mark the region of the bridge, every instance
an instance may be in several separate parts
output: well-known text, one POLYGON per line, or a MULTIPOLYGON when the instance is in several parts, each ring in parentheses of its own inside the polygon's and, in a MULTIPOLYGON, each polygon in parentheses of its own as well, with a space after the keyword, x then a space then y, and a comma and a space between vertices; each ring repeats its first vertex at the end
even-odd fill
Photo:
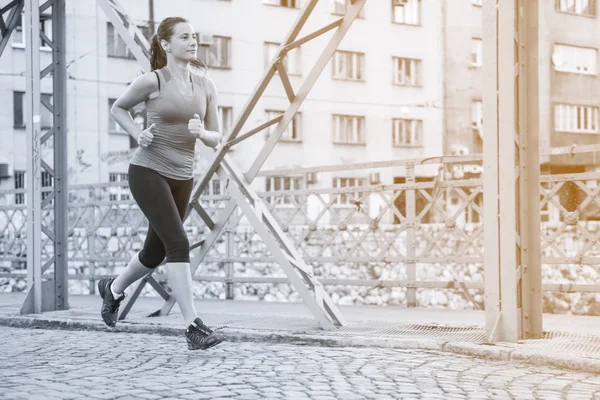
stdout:
MULTIPOLYGON (((540 145, 538 86, 538 0, 495 1, 483 0, 483 68, 485 79, 483 103, 483 154, 382 161, 348 165, 321 165, 282 170, 266 170, 262 167, 367 1, 353 0, 338 20, 311 33, 302 32, 320 0, 307 0, 290 30, 283 35, 280 46, 222 145, 213 152, 209 167, 196 182, 185 224, 192 246, 192 272, 200 287, 225 299, 215 306, 214 322, 231 328, 232 338, 261 340, 261 327, 269 326, 265 314, 278 321, 282 341, 351 343, 358 338, 428 338, 440 348, 450 349, 449 341, 505 346, 499 358, 518 353, 519 345, 560 348, 575 343, 583 354, 596 354, 594 331, 599 323, 590 317, 583 325, 575 318, 543 315, 550 293, 598 293, 600 287, 595 281, 550 282, 560 265, 582 266, 599 264, 597 222, 586 220, 585 207, 598 203, 599 188, 591 188, 585 182, 600 179, 600 172, 560 175, 539 174, 540 156, 593 153, 600 149, 598 145, 552 148, 540 145), (373 179, 357 187, 256 192, 251 183, 259 176, 313 176, 339 170, 368 171, 373 179), (327 34, 328 41, 298 90, 294 91, 283 63, 289 52, 327 34), (250 126, 249 117, 270 82, 280 79, 290 104, 283 114, 259 126, 250 126), (247 171, 242 171, 229 154, 235 146, 270 127, 275 128, 247 171), (353 292, 365 298, 376 292, 403 309, 348 308, 343 301, 353 292), (568 211, 557 199, 567 185, 574 185, 586 194, 578 209, 568 211), (398 169, 405 180, 391 184, 378 182, 376 173, 391 168, 398 169), (460 304, 466 312, 432 311, 417 305, 460 304), (291 295, 297 303, 282 305, 266 302, 250 306, 238 298, 288 301, 291 295), (421 170, 435 171, 431 180, 421 183, 416 178, 421 170), (541 220, 550 207, 559 213, 558 221, 541 220), (365 313, 373 313, 380 325, 370 329, 365 313), (219 180, 222 193, 211 194, 208 186, 219 180), (471 168, 484 173, 476 177, 464 176, 471 168), (579 325, 580 330, 559 329, 567 324, 579 325), (275 289, 285 284, 286 292, 275 289)), ((111 274, 111 268, 128 260, 144 238, 146 222, 133 200, 114 199, 110 194, 127 183, 70 185, 67 178, 66 137, 65 0, 15 0, 2 7, 0 57, 24 10, 26 25, 28 175, 27 189, 0 191, 0 244, 4 263, 26 265, 26 271, 13 268, 0 274, 0 278, 26 281, 26 296, 11 295, 5 321, 13 326, 84 326, 93 330, 91 297, 98 279, 111 274), (53 104, 41 100, 39 81, 50 76, 55 91, 53 104), (39 14, 51 10, 52 39, 39 30, 39 14), (43 106, 53 114, 53 128, 42 134, 39 117, 43 106), (52 63, 41 67, 39 55, 40 40, 52 47, 52 63), (46 160, 39 149, 52 139, 53 156, 46 160), (40 177, 43 170, 53 177, 51 186, 42 187, 40 177), (26 193, 27 205, 17 205, 9 200, 26 193), (12 315, 18 302, 20 316, 12 315)), ((170 332, 174 302, 160 268, 137 283, 119 316, 127 328, 170 332)), ((145 72, 149 70, 149 43, 117 0, 96 1, 145 72)), ((456 352, 469 355, 476 351, 465 345, 456 352)))

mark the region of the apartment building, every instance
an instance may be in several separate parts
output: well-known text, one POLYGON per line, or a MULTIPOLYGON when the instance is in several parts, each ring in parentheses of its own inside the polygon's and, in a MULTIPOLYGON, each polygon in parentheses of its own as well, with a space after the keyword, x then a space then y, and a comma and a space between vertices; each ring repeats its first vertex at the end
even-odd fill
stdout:
MULTIPOLYGON (((597 35, 600 31, 597 0, 555 0, 539 2, 539 59, 540 143, 542 154, 552 147, 592 144, 598 143, 599 128, 600 80, 598 76, 598 50, 597 35)), ((470 0, 452 1, 446 0, 444 22, 445 72, 445 153, 461 154, 482 151, 482 98, 483 92, 482 69, 482 0, 470 0)), ((573 155, 541 156, 542 173, 558 174, 594 171, 598 168, 598 153, 573 155)), ((566 210, 573 211, 585 196, 584 192, 568 182, 560 191, 559 201, 566 210)), ((544 211, 543 219, 557 221, 560 217, 560 211, 551 204, 544 211)), ((586 218, 594 218, 597 213, 589 207, 586 218)), ((590 187, 595 187, 595 180, 589 182, 590 187)))
MULTIPOLYGON (((378 0, 368 1, 282 139, 262 169, 374 161, 433 156, 442 154, 443 116, 443 87, 442 16, 438 0, 378 0)), ((136 144, 109 115, 110 105, 142 70, 94 0, 67 0, 68 148, 70 184, 127 180, 128 156, 136 144)), ((187 17, 197 30, 201 57, 209 67, 208 74, 219 90, 219 106, 222 129, 228 132, 253 91, 282 39, 298 16, 303 2, 291 0, 232 0, 180 1, 154 0, 155 21, 178 14, 187 17)), ((0 162, 6 169, 0 188, 21 188, 25 183, 26 156, 23 101, 25 60, 23 30, 18 28, 4 52, 0 66, 0 95, 8 106, 0 110, 0 129, 3 139, 0 148, 0 162)), ((276 177, 256 182, 258 189, 276 190, 290 188, 352 186, 375 182, 391 183, 402 179, 403 171, 387 169, 378 174, 358 172, 313 175, 294 178, 276 177)), ((326 35, 287 55, 286 66, 293 86, 297 91, 330 36, 326 35)), ((246 125, 248 130, 283 112, 289 104, 282 85, 275 80, 268 88, 246 125)), ((345 12, 347 0, 321 0, 302 34, 329 24, 345 12)), ((233 152, 234 159, 244 168, 249 167, 270 132, 264 132, 237 146, 233 152)), ((148 0, 134 0, 123 3, 131 20, 150 37, 148 0)), ((144 104, 139 104, 131 113, 141 127, 145 124, 144 104)), ((207 149, 198 152, 198 173, 206 166, 207 149)), ((43 96, 52 99, 50 82, 42 82, 43 96)), ((114 198, 125 198, 129 192, 125 189, 114 198)), ((48 34, 49 22, 42 21, 41 26, 48 34)), ((436 170, 421 172, 431 177, 436 170)), ((50 57, 42 47, 41 57, 50 57)))

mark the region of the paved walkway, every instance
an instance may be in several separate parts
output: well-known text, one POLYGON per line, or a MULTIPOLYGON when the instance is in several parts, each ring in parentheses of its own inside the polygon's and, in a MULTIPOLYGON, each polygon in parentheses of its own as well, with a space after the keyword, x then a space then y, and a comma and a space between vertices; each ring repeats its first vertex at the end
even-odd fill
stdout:
POLYGON ((600 399, 600 375, 520 363, 481 359, 439 351, 414 349, 340 348, 264 343, 224 343, 207 351, 188 352, 183 336, 167 337, 154 334, 103 331, 74 331, 0 327, 0 398, 33 400, 74 399, 279 399, 345 400, 356 399, 569 399, 577 400, 600 399))
MULTIPOLYGON (((511 360, 600 374, 600 317, 544 315, 545 339, 526 341, 515 344, 505 343, 487 344, 484 335, 484 313, 479 311, 455 311, 431 309, 363 306, 339 307, 348 322, 347 326, 330 331, 322 331, 304 304, 234 301, 197 301, 196 307, 201 317, 208 325, 222 329, 230 342, 258 342, 276 344, 307 344, 332 347, 355 347, 434 350, 506 361, 511 360)), ((69 296, 70 309, 65 311, 47 312, 40 315, 18 315, 25 294, 2 293, 0 297, 0 326, 25 327, 131 333, 146 333, 180 337, 183 327, 177 306, 167 317, 147 317, 163 305, 162 298, 139 298, 127 318, 112 329, 105 326, 98 315, 101 302, 99 296, 69 296)))

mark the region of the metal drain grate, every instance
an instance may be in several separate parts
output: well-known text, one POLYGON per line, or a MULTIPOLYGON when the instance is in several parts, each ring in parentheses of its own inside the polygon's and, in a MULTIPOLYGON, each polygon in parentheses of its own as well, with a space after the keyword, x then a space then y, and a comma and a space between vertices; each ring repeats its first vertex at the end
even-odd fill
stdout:
POLYGON ((453 340, 480 343, 485 340, 485 330, 481 327, 462 327, 438 325, 403 324, 391 323, 385 324, 378 321, 374 321, 368 322, 352 323, 336 332, 351 335, 378 336, 391 337, 414 338, 437 340, 453 340))
POLYGON ((437 340, 449 340, 475 342, 483 342, 485 338, 484 328, 480 327, 463 327, 436 325, 422 325, 411 323, 398 323, 379 321, 372 321, 348 322, 347 326, 330 331, 323 331, 314 318, 254 315, 228 314, 207 314, 203 313, 202 317, 206 322, 215 326, 238 329, 248 329, 264 331, 315 334, 323 336, 342 336, 353 337, 357 336, 374 337, 415 338, 437 340))
POLYGON ((541 339, 523 340, 517 344, 507 343, 503 343, 503 345, 522 349, 543 350, 547 350, 556 353, 563 353, 571 355, 576 355, 596 358, 600 358, 600 337, 589 334, 582 334, 562 332, 552 331, 546 331, 541 339))

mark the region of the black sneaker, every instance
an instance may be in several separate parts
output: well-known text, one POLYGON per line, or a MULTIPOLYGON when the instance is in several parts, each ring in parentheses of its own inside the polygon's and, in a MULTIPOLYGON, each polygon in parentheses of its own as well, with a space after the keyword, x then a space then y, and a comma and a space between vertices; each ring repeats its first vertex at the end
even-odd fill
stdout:
POLYGON ((225 340, 224 336, 218 332, 214 332, 202 322, 201 318, 196 318, 192 324, 185 331, 186 338, 189 350, 196 350, 200 349, 205 350, 215 346, 225 340))
POLYGON ((101 314, 102 318, 107 325, 111 327, 117 326, 116 325, 118 317, 118 312, 121 301, 126 297, 123 293, 118 299, 114 299, 113 294, 110 288, 114 278, 103 278, 98 283, 98 287, 99 293, 103 301, 101 310, 101 314))

